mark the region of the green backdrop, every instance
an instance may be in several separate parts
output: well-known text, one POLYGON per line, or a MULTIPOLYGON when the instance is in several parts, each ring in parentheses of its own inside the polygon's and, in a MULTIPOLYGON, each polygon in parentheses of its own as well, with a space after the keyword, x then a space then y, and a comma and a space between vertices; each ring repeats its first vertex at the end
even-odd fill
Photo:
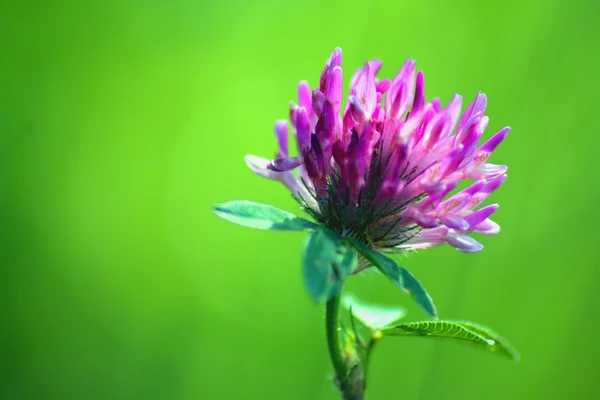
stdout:
MULTIPOLYGON (((304 234, 253 231, 226 222, 209 213, 213 203, 242 198, 266 202, 294 212, 300 212, 284 186, 255 177, 244 165, 243 156, 249 153, 270 157, 277 147, 271 129, 276 118, 285 118, 299 79, 316 83, 324 62, 335 46, 344 48, 345 88, 351 72, 371 57, 385 60, 381 75, 392 76, 409 56, 425 71, 427 97, 439 96, 446 103, 456 91, 471 100, 480 89, 489 95, 489 135, 508 124, 514 129, 491 160, 509 166, 509 180, 490 200, 502 205, 495 218, 503 227, 500 236, 482 239, 486 250, 470 256, 445 246, 398 260, 419 276, 435 299, 442 317, 471 319, 493 327, 513 342, 523 355, 519 365, 464 345, 414 338, 391 338, 378 345, 370 373, 370 399, 531 399, 594 398, 600 347, 595 337, 600 283, 597 203, 600 180, 597 151, 600 141, 597 121, 600 60, 600 7, 596 1, 426 1, 412 2, 227 0, 218 2, 197 1, 46 2, 2 2, 0 6, 0 208, 1 256, 0 397, 4 399, 336 399, 324 337, 324 314, 303 291, 300 263, 304 234)), ((366 300, 405 305, 412 321, 426 316, 383 277, 369 272, 353 280, 347 287, 366 300)))

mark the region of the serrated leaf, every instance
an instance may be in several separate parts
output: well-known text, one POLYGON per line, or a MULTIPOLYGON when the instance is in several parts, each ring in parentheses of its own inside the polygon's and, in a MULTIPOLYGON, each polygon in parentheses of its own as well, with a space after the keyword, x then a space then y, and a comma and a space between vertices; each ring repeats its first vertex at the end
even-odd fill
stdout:
POLYGON ((407 270, 399 265, 393 260, 359 242, 352 238, 348 238, 350 242, 362 256, 370 262, 384 274, 389 279, 401 288, 406 294, 410 296, 432 317, 437 318, 437 311, 432 299, 420 282, 407 270))
POLYGON ((314 229, 318 227, 315 223, 299 217, 293 214, 269 205, 243 200, 241 201, 233 201, 216 205, 212 209, 218 216, 231 222, 248 227, 265 230, 292 230, 296 231, 310 229, 314 229))
POLYGON ((342 303, 346 308, 350 310, 352 315, 358 319, 362 324, 374 330, 378 330, 383 328, 400 319, 406 315, 406 311, 399 307, 380 305, 363 302, 350 293, 345 293, 342 297, 342 303))
POLYGON ((315 302, 327 301, 340 292, 343 284, 346 279, 352 272, 356 265, 356 254, 353 248, 346 245, 345 240, 336 234, 325 229, 318 229, 311 233, 310 237, 304 252, 303 261, 303 267, 304 279, 307 290, 315 302))
POLYGON ((493 352, 509 357, 514 361, 518 361, 518 353, 503 339, 488 328, 471 322, 463 321, 432 321, 412 322, 381 330, 382 336, 423 336, 469 342, 487 350, 493 352))

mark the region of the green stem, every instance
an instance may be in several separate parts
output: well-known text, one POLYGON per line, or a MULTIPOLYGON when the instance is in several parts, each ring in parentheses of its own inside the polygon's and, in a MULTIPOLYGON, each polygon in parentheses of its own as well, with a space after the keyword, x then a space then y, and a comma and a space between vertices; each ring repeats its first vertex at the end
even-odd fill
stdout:
POLYGON ((342 347, 342 343, 340 339, 339 318, 339 307, 340 299, 338 294, 326 303, 326 328, 327 342, 330 356, 336 375, 338 385, 343 395, 346 400, 363 400, 363 387, 362 376, 352 376, 352 372, 349 368, 343 353, 342 347))
POLYGON ((340 330, 338 326, 339 314, 339 304, 340 300, 339 296, 336 296, 328 301, 326 307, 326 328, 327 340, 330 357, 331 358, 336 375, 340 381, 348 375, 346 364, 341 349, 341 343, 339 335, 340 330))

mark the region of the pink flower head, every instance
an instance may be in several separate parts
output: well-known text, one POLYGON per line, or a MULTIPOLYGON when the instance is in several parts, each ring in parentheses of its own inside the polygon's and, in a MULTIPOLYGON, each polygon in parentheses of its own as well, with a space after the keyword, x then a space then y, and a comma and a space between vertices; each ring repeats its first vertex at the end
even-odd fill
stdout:
POLYGON ((508 127, 502 129, 483 144, 478 144, 489 121, 485 113, 487 97, 481 92, 461 115, 462 97, 456 94, 444 108, 437 98, 428 103, 425 98, 423 73, 415 71, 415 61, 408 60, 393 80, 375 78, 382 63, 377 60, 369 61, 355 73, 351 80, 350 94, 342 112, 342 54, 339 48, 334 50, 322 73, 318 88, 311 89, 304 80, 298 87, 299 104, 291 106, 290 115, 299 155, 292 157, 288 153, 288 126, 286 121, 276 121, 275 132, 279 147, 276 159, 271 161, 253 156, 246 156, 246 162, 256 174, 283 182, 312 217, 321 224, 343 235, 351 236, 373 248, 391 251, 429 248, 446 242, 464 252, 478 252, 484 247, 469 235, 473 232, 491 236, 499 232, 499 226, 488 218, 499 208, 496 204, 479 208, 482 202, 505 181, 507 166, 486 163, 488 158, 509 132, 508 127), (474 180, 473 184, 460 192, 449 195, 459 182, 465 179, 474 180))

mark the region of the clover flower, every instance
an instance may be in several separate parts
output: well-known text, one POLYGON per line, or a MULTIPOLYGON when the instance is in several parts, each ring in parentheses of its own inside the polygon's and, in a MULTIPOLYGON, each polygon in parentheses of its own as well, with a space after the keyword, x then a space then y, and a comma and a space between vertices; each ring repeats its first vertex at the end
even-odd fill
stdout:
POLYGON ((468 342, 518 362, 519 356, 507 341, 487 327, 468 321, 440 320, 433 299, 418 279, 395 261, 382 253, 423 249, 447 243, 464 252, 476 252, 484 248, 470 233, 493 235, 499 232, 499 226, 489 218, 499 205, 480 206, 506 179, 507 166, 486 163, 488 158, 509 132, 509 127, 504 128, 480 145, 480 140, 488 123, 488 117, 484 115, 487 99, 481 92, 461 115, 462 97, 456 94, 443 109, 439 99, 425 100, 423 72, 415 72, 415 61, 408 60, 393 80, 375 78, 382 64, 379 60, 367 61, 351 78, 349 96, 342 112, 342 88, 341 49, 335 49, 322 72, 318 88, 311 89, 305 80, 298 85, 298 105, 291 104, 290 118, 297 147, 297 156, 289 153, 288 121, 277 121, 274 128, 279 148, 273 160, 247 155, 246 163, 258 175, 282 182, 315 222, 297 216, 269 205, 243 200, 218 204, 212 208, 217 215, 234 223, 263 230, 306 231, 309 235, 302 259, 304 283, 310 297, 317 303, 326 303, 325 325, 328 350, 335 373, 335 383, 345 400, 364 400, 367 372, 374 344, 384 337, 405 336, 435 337, 468 342), (344 284, 351 276, 371 266, 375 267, 421 307, 433 320, 395 324, 405 313, 402 309, 368 304, 343 291, 344 284), (349 326, 343 323, 338 311, 342 303, 349 311, 349 326), (454 191, 463 180, 475 181, 462 190, 454 191))
POLYGON ((289 152, 287 121, 276 121, 275 130, 278 148, 275 159, 270 160, 250 155, 246 157, 247 164, 258 175, 282 182, 310 215, 319 223, 344 236, 351 237, 377 250, 400 251, 423 249, 447 243, 464 252, 478 252, 484 247, 469 234, 496 235, 500 227, 489 218, 498 208, 497 203, 479 208, 483 201, 505 181, 507 166, 487 163, 488 158, 510 131, 508 127, 502 129, 483 144, 479 143, 489 120, 485 113, 487 97, 481 92, 461 115, 462 96, 456 94, 443 109, 439 99, 426 102, 423 73, 415 70, 415 61, 408 60, 393 79, 378 80, 376 76, 383 63, 378 60, 369 61, 352 76, 349 95, 342 113, 342 51, 337 47, 330 56, 321 75, 318 87, 311 90, 307 82, 302 80, 298 87, 298 105, 291 103, 290 118, 299 155, 291 156, 289 152), (474 180, 466 189, 450 195, 461 180, 474 180))

